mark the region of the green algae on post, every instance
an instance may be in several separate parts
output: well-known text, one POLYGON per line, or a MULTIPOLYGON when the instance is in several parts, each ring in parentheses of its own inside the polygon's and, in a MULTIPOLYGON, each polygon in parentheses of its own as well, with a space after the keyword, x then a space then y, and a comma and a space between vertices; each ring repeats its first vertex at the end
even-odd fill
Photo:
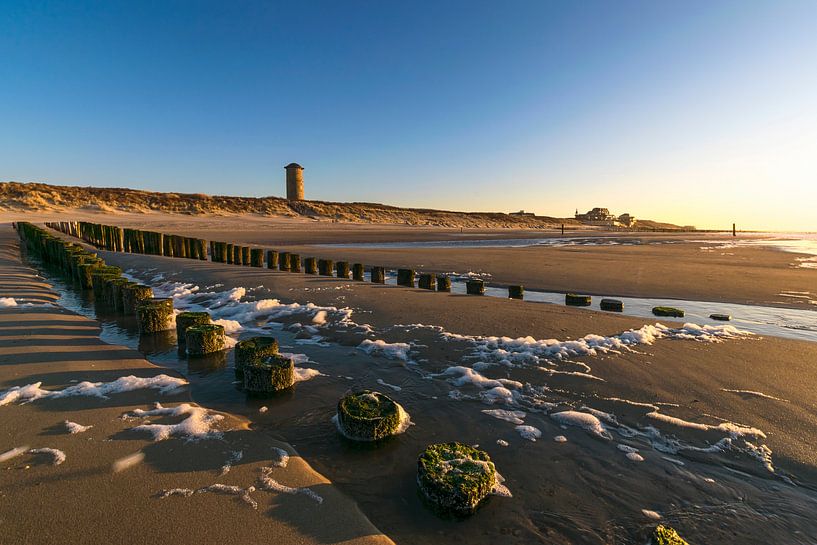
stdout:
POLYGON ((164 331, 172 328, 173 310, 173 303, 172 299, 149 299, 141 302, 137 307, 137 319, 140 333, 150 333, 164 331))
POLYGON ((657 306, 652 309, 652 313, 657 316, 670 317, 684 317, 685 313, 682 309, 666 306, 657 306))
POLYGON ((508 287, 508 297, 512 299, 524 299, 524 287, 520 285, 512 285, 508 287))
POLYGON ((724 314, 714 313, 710 315, 710 319, 716 320, 719 321, 731 321, 731 315, 727 314, 724 314))
POLYGON ((397 284, 401 286, 410 287, 414 287, 415 273, 414 269, 398 269, 397 274, 397 284))
POLYGON ((590 295, 584 295, 571 293, 567 293, 565 297, 565 304, 571 306, 590 306, 592 299, 590 295))
POLYGON ((251 266, 256 267, 263 267, 264 255, 264 250, 260 248, 252 248, 250 251, 250 262, 251 266))
POLYGON ((658 525, 655 529, 652 536, 651 545, 689 545, 687 541, 682 538, 673 528, 660 525, 658 525))
POLYGON ((605 311, 618 312, 623 312, 623 303, 621 300, 605 298, 600 301, 600 309, 605 311))
POLYGON ((320 259, 318 262, 318 268, 320 276, 333 276, 334 264, 333 260, 329 259, 320 259))
POLYGON ((139 304, 143 301, 152 299, 154 295, 151 287, 149 286, 136 284, 134 285, 127 285, 123 286, 123 292, 122 296, 123 300, 123 312, 126 314, 134 314, 139 304))
POLYGON ((260 363, 270 356, 277 355, 279 346, 276 339, 269 336, 259 336, 239 341, 235 347, 235 370, 240 373, 245 366, 260 363))
POLYGON ((304 260, 304 273, 314 275, 318 273, 318 260, 314 257, 309 257, 304 260))
POLYGON ((444 292, 451 292, 451 277, 442 275, 437 277, 437 291, 444 292))
POLYGON ((373 266, 371 269, 371 282, 374 283, 385 284, 385 268, 380 266, 373 266))
POLYGON ((257 394, 272 393, 293 387, 294 381, 294 363, 292 359, 277 354, 266 357, 262 362, 246 365, 243 369, 243 376, 244 388, 247 392, 257 394))
POLYGON ((290 263, 289 272, 297 273, 301 273, 301 258, 300 254, 289 254, 290 263))
POLYGON ((268 269, 277 269, 279 265, 279 255, 278 251, 274 250, 267 250, 266 255, 266 263, 268 269))
POLYGON ((386 395, 374 391, 365 390, 344 396, 338 403, 337 410, 337 421, 340 432, 347 438, 357 441, 377 441, 400 432, 404 417, 404 413, 399 405, 386 395))
POLYGON ((290 267, 290 254, 287 252, 279 252, 279 271, 289 271, 290 267))
POLYGON ((176 315, 176 326, 177 338, 179 343, 184 343, 186 338, 185 335, 187 329, 192 326, 197 325, 205 325, 211 323, 211 315, 207 312, 195 312, 185 311, 176 315))
POLYGON ((350 266, 348 262, 344 261, 338 261, 336 264, 336 274, 338 278, 348 279, 350 272, 350 266))
POLYGON ((483 280, 475 279, 471 279, 466 281, 466 293, 469 295, 484 295, 485 291, 485 284, 483 280))
POLYGON ((187 354, 193 356, 201 356, 224 350, 225 346, 225 331, 223 326, 218 324, 202 324, 198 325, 192 325, 186 328, 185 337, 187 354))
POLYGON ((365 276, 365 266, 361 263, 354 263, 352 266, 352 274, 353 280, 359 281, 363 281, 365 276))
POLYGON ((419 457, 417 482, 422 495, 438 512, 462 516, 474 513, 478 506, 492 490, 496 481, 496 470, 488 454, 481 450, 457 442, 430 445, 419 457))
POLYGON ((436 286, 436 275, 433 273, 421 273, 418 278, 418 286, 420 289, 431 290, 435 290, 436 286))

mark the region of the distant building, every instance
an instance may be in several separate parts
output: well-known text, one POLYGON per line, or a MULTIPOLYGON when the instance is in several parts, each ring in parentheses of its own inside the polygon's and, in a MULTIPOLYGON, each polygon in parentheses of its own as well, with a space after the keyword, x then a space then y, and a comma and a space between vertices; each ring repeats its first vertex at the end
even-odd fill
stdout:
POLYGON ((535 217, 535 213, 527 212, 523 211, 525 210, 521 210, 517 212, 512 212, 508 215, 514 216, 535 217))
POLYGON ((304 200, 304 189, 303 172, 304 168, 298 164, 293 162, 285 166, 286 174, 286 188, 287 200, 304 200))
POLYGON ((609 227, 633 227, 637 221, 635 217, 627 213, 617 216, 610 213, 609 209, 605 208, 597 207, 585 213, 581 214, 576 209, 575 218, 585 224, 609 227))

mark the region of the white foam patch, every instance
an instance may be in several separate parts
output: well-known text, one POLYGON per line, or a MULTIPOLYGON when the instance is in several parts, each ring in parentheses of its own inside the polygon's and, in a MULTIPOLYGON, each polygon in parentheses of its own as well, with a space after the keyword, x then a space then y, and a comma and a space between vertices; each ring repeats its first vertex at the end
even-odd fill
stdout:
POLYGON ((257 489, 253 486, 245 488, 237 486, 217 483, 208 486, 196 489, 182 488, 177 488, 162 490, 159 494, 159 499, 164 499, 173 496, 190 497, 195 494, 208 493, 237 496, 242 501, 254 509, 258 509, 258 503, 249 495, 257 489))
POLYGON ((0 308, 6 308, 15 307, 17 306, 17 302, 14 298, 10 297, 0 297, 0 308))
POLYGON ((728 433, 732 438, 747 436, 766 438, 766 434, 763 431, 753 427, 744 426, 730 422, 725 422, 715 425, 693 422, 661 413, 655 410, 646 414, 646 416, 664 423, 680 427, 702 431, 719 431, 728 433))
POLYGON ((520 425, 524 424, 524 419, 528 413, 521 411, 497 409, 487 409, 480 412, 498 419, 510 422, 514 424, 520 425))
POLYGON ((68 387, 62 390, 46 390, 41 388, 42 382, 38 382, 20 387, 14 387, 0 394, 0 406, 6 405, 17 402, 28 403, 45 398, 51 399, 78 396, 89 396, 107 399, 109 395, 143 389, 154 389, 163 394, 172 394, 188 384, 186 380, 162 374, 152 377, 143 378, 130 375, 108 383, 84 381, 68 387))
POLYGON ((402 391, 402 387, 392 384, 386 382, 382 379, 377 379, 377 383, 383 386, 390 388, 395 391, 398 392, 402 391))
POLYGON ((560 443, 564 443, 568 442, 568 440, 566 436, 562 435, 558 435, 553 438, 555 442, 560 443))
POLYGON ((406 343, 388 343, 381 339, 374 340, 364 339, 357 348, 366 353, 372 355, 382 355, 391 359, 397 359, 405 361, 409 361, 409 353, 411 346, 406 343))
POLYGON ((227 335, 239 332, 244 328, 239 322, 235 320, 223 319, 217 319, 212 322, 217 325, 221 325, 224 329, 227 335))
POLYGON ((17 447, 9 450, 1 454, 0 455, 0 463, 2 463, 19 456, 25 453, 29 450, 29 446, 23 446, 21 447, 17 447))
POLYGON ((550 417, 563 426, 572 426, 579 427, 599 437, 607 440, 612 439, 612 437, 602 422, 594 415, 582 412, 569 410, 550 414, 550 417))
POLYGON ((327 313, 325 310, 321 310, 316 312, 312 319, 312 323, 316 324, 321 325, 325 324, 327 320, 327 313))
POLYGON ((652 510, 645 509, 642 509, 641 512, 645 517, 650 519, 653 520, 659 520, 663 517, 657 512, 652 510))
POLYGON ((288 453, 283 449, 274 446, 273 450, 277 457, 277 459, 271 462, 273 467, 283 468, 287 467, 290 457, 288 453))
POLYGON ((626 457, 632 461, 639 462, 644 461, 644 457, 639 454, 639 449, 623 444, 618 444, 617 447, 620 450, 625 453, 626 457))
POLYGON ((224 418, 221 414, 210 413, 208 409, 185 403, 174 407, 163 407, 160 403, 156 403, 154 409, 150 410, 137 409, 126 416, 141 418, 153 416, 185 417, 182 421, 175 424, 145 424, 131 428, 135 431, 146 432, 153 436, 154 441, 159 441, 174 437, 184 437, 191 440, 198 439, 221 438, 223 434, 215 429, 216 424, 224 418))
POLYGON ((263 406, 259 408, 259 413, 266 413, 268 411, 268 407, 267 406, 263 406))
POLYGON ((733 389, 721 388, 721 391, 762 398, 772 400, 784 402, 788 402, 788 400, 777 397, 760 392, 751 390, 733 389))
POLYGON ((45 447, 41 448, 30 449, 28 452, 31 454, 44 454, 52 457, 52 465, 60 465, 65 462, 66 458, 66 454, 62 451, 58 449, 45 447))
POLYGON ((326 376, 316 369, 308 368, 301 368, 295 367, 293 371, 293 378, 295 382, 300 382, 307 381, 315 377, 320 376, 326 376))
POLYGON ((231 469, 234 464, 240 461, 243 457, 243 451, 231 451, 229 456, 227 460, 221 469, 220 476, 226 475, 231 469))
POLYGON ((144 460, 145 456, 143 452, 139 452, 126 456, 115 461, 112 465, 112 470, 115 474, 126 470, 139 464, 144 460))
POLYGON ((71 434, 76 434, 83 433, 87 431, 93 427, 92 425, 87 425, 87 426, 66 420, 64 424, 67 430, 71 434))
POLYGON ((480 388, 487 389, 498 388, 496 387, 519 389, 523 386, 521 382, 505 379, 490 379, 471 368, 462 366, 454 366, 446 368, 439 376, 450 376, 449 382, 456 386, 473 385, 480 388))
POLYGON ((321 505, 324 501, 322 497, 310 489, 305 487, 296 488, 287 486, 280 483, 270 476, 273 470, 271 467, 262 467, 259 479, 259 489, 274 492, 293 495, 300 494, 306 496, 321 505))
POLYGON ((528 425, 520 425, 515 427, 515 430, 519 433, 521 437, 530 441, 534 442, 541 437, 542 433, 538 428, 528 425))
POLYGON ((508 447, 509 445, 508 441, 501 439, 497 439, 496 442, 499 446, 508 447))

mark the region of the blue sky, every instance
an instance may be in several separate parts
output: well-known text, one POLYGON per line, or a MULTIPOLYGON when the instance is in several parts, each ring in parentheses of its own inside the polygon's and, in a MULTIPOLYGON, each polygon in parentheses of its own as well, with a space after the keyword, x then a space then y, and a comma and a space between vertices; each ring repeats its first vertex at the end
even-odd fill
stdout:
POLYGON ((541 1, 477 2, 174 2, 6 2, 0 4, 0 179, 237 195, 283 195, 284 165, 294 160, 305 166, 307 198, 471 210, 529 210, 562 217, 594 206, 702 227, 741 226, 766 229, 817 230, 817 48, 817 2, 553 2, 541 1))

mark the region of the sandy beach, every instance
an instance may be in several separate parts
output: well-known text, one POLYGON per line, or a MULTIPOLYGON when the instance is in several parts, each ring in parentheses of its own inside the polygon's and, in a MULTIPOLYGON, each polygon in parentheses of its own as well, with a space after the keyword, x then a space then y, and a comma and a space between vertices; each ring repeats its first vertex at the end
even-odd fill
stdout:
MULTIPOLYGON (((194 401, 250 422, 253 433, 292 444, 308 463, 357 505, 368 520, 398 544, 512 541, 516 543, 638 543, 655 523, 646 511, 681 529, 690 542, 767 543, 782 539, 806 544, 817 531, 809 514, 816 504, 817 384, 809 364, 817 359, 817 344, 746 334, 700 334, 680 322, 651 320, 555 305, 440 293, 185 259, 102 252, 104 259, 174 298, 177 308, 206 308, 219 317, 240 322, 239 336, 267 330, 320 375, 297 386, 293 394, 269 400, 249 399, 231 385, 232 354, 217 362, 197 363, 177 356, 173 339, 146 341, 133 332, 133 324, 94 310, 94 306, 62 288, 80 312, 96 312, 106 335, 141 350, 148 360, 185 375, 194 401), (417 496, 414 475, 417 453, 429 443, 454 440, 483 446, 494 459, 514 498, 493 498, 472 518, 462 521, 441 520, 427 510, 417 496), (408 410, 415 425, 380 449, 360 449, 340 438, 331 421, 338 398, 360 387, 388 392, 408 410), (603 434, 558 421, 554 415, 567 411, 593 415, 603 434), (500 402, 484 381, 504 381, 513 397, 500 402), (506 417, 536 429, 538 441, 529 441, 506 417), (518 416, 491 417, 493 410, 517 412, 518 416), (317 312, 325 312, 325 323, 314 325, 317 312), (465 375, 464 366, 480 372, 465 375)), ((635 252, 654 253, 653 268, 673 251, 693 252, 679 244, 534 249, 579 254, 575 262, 602 257, 623 265, 635 252)), ((788 279, 815 272, 790 269, 792 255, 768 249, 746 249, 766 256, 766 267, 788 279)), ((701 269, 724 259, 714 276, 730 275, 727 258, 699 250, 701 269)), ((470 251, 446 264, 454 266, 481 255, 499 264, 501 250, 470 251)), ((184 218, 173 218, 182 232, 210 235, 196 220, 184 229, 184 218)), ((318 255, 349 256, 354 250, 309 247, 318 255)), ((411 265, 418 253, 395 250, 386 253, 411 265)), ((176 483, 172 486, 204 486, 214 478, 212 468, 192 484, 176 483)), ((190 499, 168 498, 150 506, 188 505, 190 499)), ((356 255, 370 261, 389 257, 374 250, 356 255)), ((743 300, 751 285, 729 291, 728 296, 743 300)), ((659 281, 632 289, 648 296, 659 281)), ((261 461, 246 464, 248 484, 261 461)), ((332 239, 329 227, 315 235, 324 242, 332 239)), ((238 227, 231 241, 251 236, 238 227)), ((312 520, 302 531, 311 526, 325 528, 326 522, 312 520)), ((683 281, 670 281, 669 289, 683 289, 683 281)), ((517 256, 530 248, 509 250, 517 256)))
MULTIPOLYGON (((191 402, 190 391, 180 374, 151 364, 139 352, 100 341, 100 324, 57 306, 57 294, 30 268, 21 264, 16 236, 6 224, 0 234, 0 297, 15 298, 17 306, 0 309, 0 391, 41 382, 44 389, 55 391, 73 387, 82 382, 108 383, 127 376, 146 378, 167 376, 184 384, 179 390, 162 394, 155 389, 137 389, 100 398, 89 395, 39 399, 27 404, 10 402, 0 407, 2 466, 0 489, 3 499, 0 515, 4 543, 209 543, 271 541, 294 543, 392 543, 364 517, 352 501, 311 468, 289 445, 250 428, 247 419, 227 414, 215 426, 221 438, 190 443, 184 435, 154 442, 149 434, 131 430, 145 419, 122 417, 138 410, 151 410, 157 401, 167 408, 191 402), (256 509, 228 490, 160 498, 161 492, 172 489, 200 489, 220 484, 246 489, 258 483, 260 469, 280 460, 278 448, 290 453, 286 467, 275 467, 270 476, 288 487, 309 489, 322 499, 320 504, 307 494, 289 494, 260 490, 250 493, 256 509), (54 452, 30 453, 29 449, 57 449, 66 458, 57 465, 54 452), (72 435, 65 421, 90 427, 72 435), (242 452, 240 460, 229 461, 235 452, 242 452), (222 475, 224 466, 230 462, 230 471, 222 475), (326 524, 313 524, 317 516, 326 524)), ((150 419, 157 424, 176 424, 184 417, 160 416, 150 419)))

